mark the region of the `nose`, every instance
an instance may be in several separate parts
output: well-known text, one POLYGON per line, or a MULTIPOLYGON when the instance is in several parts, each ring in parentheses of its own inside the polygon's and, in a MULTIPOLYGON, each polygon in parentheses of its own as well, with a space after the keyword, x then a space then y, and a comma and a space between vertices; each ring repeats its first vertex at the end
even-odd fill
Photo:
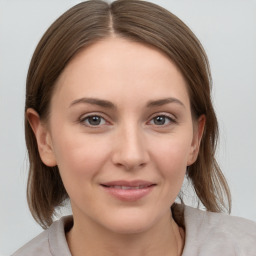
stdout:
POLYGON ((146 145, 145 137, 142 132, 140 128, 135 125, 124 126, 124 127, 120 129, 116 136, 114 144, 115 144, 114 151, 112 156, 112 160, 115 165, 120 166, 128 170, 133 170, 141 167, 146 165, 149 160, 149 156, 146 145))

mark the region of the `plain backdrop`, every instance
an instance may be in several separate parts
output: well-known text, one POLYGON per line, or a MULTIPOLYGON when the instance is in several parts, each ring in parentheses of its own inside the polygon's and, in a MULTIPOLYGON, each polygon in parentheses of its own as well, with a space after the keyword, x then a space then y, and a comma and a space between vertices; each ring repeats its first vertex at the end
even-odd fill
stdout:
MULTIPOLYGON (((218 152, 218 160, 229 183, 233 197, 233 206, 232 215, 244 217, 256 221, 256 89, 256 1, 248 0, 174 0, 158 1, 153 1, 168 9, 182 19, 193 31, 201 41, 205 48, 210 61, 214 83, 213 98, 220 127, 220 142, 218 152)), ((0 255, 9 255, 42 230, 32 218, 27 207, 25 191, 28 166, 24 139, 23 118, 26 73, 33 52, 41 36, 52 22, 68 8, 81 1, 69 0, 0 0, 0 228, 0 255)))

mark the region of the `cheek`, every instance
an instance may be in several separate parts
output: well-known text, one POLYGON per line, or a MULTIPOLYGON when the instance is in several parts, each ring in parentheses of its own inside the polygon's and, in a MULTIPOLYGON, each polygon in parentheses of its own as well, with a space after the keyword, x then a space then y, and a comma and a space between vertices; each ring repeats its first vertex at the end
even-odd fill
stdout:
POLYGON ((66 182, 66 186, 73 187, 77 187, 77 185, 85 181, 90 182, 101 170, 109 157, 109 142, 104 139, 98 139, 94 136, 89 136, 83 133, 78 133, 74 136, 72 136, 73 133, 64 132, 55 135, 54 143, 53 143, 57 164, 59 168, 61 176, 65 185, 66 182), (71 186, 73 182, 74 186, 71 186))
POLYGON ((179 137, 171 136, 162 140, 157 140, 158 146, 152 144, 150 148, 154 149, 151 154, 153 161, 157 166, 156 166, 162 176, 169 181, 174 182, 178 179, 183 181, 186 170, 187 164, 187 160, 189 159, 190 149, 191 151, 190 137, 179 137))

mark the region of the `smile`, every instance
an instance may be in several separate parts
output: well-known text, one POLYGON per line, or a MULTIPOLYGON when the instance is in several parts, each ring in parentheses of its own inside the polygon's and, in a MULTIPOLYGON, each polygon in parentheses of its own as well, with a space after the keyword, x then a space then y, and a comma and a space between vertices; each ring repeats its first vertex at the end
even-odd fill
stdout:
POLYGON ((112 181, 114 182, 110 182, 102 184, 100 185, 104 188, 104 192, 105 191, 115 198, 122 201, 127 201, 131 202, 132 201, 136 201, 141 199, 148 195, 153 189, 156 185, 156 184, 150 182, 144 181, 112 181))
POLYGON ((128 190, 141 189, 148 187, 149 186, 145 186, 141 185, 143 186, 138 186, 134 187, 130 186, 104 186, 106 187, 118 189, 128 190))

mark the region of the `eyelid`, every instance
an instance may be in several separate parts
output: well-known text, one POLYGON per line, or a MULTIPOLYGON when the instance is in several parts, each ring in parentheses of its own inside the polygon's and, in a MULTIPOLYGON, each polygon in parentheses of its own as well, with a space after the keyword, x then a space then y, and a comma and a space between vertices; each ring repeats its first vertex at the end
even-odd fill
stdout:
MULTIPOLYGON (((105 120, 106 124, 97 126, 87 125, 83 124, 83 125, 88 127, 99 128, 103 126, 111 124, 108 117, 105 116, 107 115, 101 112, 90 112, 88 113, 84 114, 79 117, 78 122, 79 123, 83 123, 85 119, 94 116, 98 116, 103 119, 105 120)), ((168 113, 164 112, 156 112, 150 116, 149 120, 147 123, 152 121, 152 119, 158 116, 162 116, 166 117, 171 120, 169 121, 172 123, 177 123, 177 119, 175 115, 173 114, 168 113)), ((166 125, 162 125, 162 127, 168 126, 168 124, 166 125)))
POLYGON ((97 128, 101 128, 103 126, 110 124, 110 123, 103 113, 97 112, 89 112, 91 113, 84 114, 79 118, 78 122, 87 127, 97 128), (92 117, 94 116, 97 116, 105 120, 106 124, 95 126, 89 124, 85 124, 85 122, 84 122, 87 118, 92 117))
POLYGON ((158 112, 153 114, 152 114, 150 118, 150 120, 154 118, 155 117, 160 116, 164 116, 169 118, 174 122, 178 121, 177 120, 176 116, 172 114, 164 112, 158 112))
POLYGON ((153 126, 155 126, 159 128, 164 128, 171 125, 171 124, 175 124, 177 123, 177 119, 174 115, 164 112, 157 112, 159 113, 154 113, 150 118, 148 122, 148 123, 152 121, 155 117, 162 116, 163 116, 169 119, 170 121, 170 123, 169 124, 161 125, 154 125, 153 123, 153 126))

